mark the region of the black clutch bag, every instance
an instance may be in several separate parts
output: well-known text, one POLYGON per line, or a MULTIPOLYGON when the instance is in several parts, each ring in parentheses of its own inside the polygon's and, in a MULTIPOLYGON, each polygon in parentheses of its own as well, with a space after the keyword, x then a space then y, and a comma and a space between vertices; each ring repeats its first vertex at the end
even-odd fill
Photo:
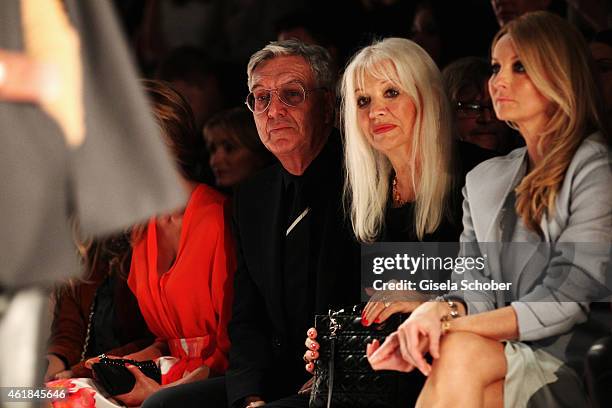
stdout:
POLYGON ((366 345, 376 339, 382 343, 386 336, 394 332, 407 315, 394 315, 382 323, 364 327, 361 323, 361 309, 356 307, 349 314, 341 310, 336 312, 330 311, 329 315, 315 315, 315 326, 318 333, 317 340, 320 346, 318 359, 315 364, 314 380, 310 398, 309 408, 333 407, 338 408, 354 408, 367 407, 382 408, 409 407, 414 405, 424 382, 424 377, 417 372, 405 373, 390 371, 374 371, 368 363, 366 353, 366 345))
POLYGON ((134 376, 125 366, 126 362, 139 368, 145 375, 161 384, 161 372, 158 366, 152 360, 144 361, 138 361, 126 359, 111 359, 105 356, 102 356, 99 363, 92 364, 92 368, 95 378, 110 396, 114 396, 124 394, 130 392, 133 388, 136 381, 134 376))

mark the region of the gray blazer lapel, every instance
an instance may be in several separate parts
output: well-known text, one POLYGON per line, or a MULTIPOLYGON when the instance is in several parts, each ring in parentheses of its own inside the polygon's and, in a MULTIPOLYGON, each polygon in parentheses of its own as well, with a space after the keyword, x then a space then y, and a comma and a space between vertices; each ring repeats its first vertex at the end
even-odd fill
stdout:
MULTIPOLYGON (((526 149, 521 149, 521 151, 516 153, 512 158, 508 157, 510 161, 505 169, 499 168, 503 171, 493 176, 496 181, 493 186, 489 186, 492 205, 488 209, 494 209, 489 219, 483 221, 488 223, 483 230, 486 231, 484 241, 489 242, 500 242, 502 239, 502 229, 500 228, 504 213, 504 205, 508 196, 515 187, 519 184, 522 175, 521 170, 526 154, 526 149)), ((481 210, 486 213, 486 207, 481 210)), ((486 188, 486 183, 482 186, 486 188)))
POLYGON ((507 156, 502 158, 493 159, 494 164, 485 162, 467 176, 466 182, 471 213, 479 215, 473 218, 475 235, 479 242, 501 242, 500 220, 502 215, 502 210, 505 199, 518 182, 519 174, 525 155, 526 148, 516 150, 507 156), (486 174, 488 179, 495 180, 495 183, 483 183, 480 174, 486 174), (506 165, 500 166, 498 161, 505 161, 506 165))
POLYGON ((478 214, 472 217, 473 227, 476 241, 480 243, 481 253, 487 255, 488 269, 493 279, 501 279, 501 269, 500 256, 502 236, 501 221, 503 217, 503 206, 508 195, 519 181, 521 167, 526 153, 526 148, 516 150, 503 158, 492 159, 490 163, 485 162, 468 174, 466 181, 471 214, 478 214), (495 181, 495 183, 482 183, 481 174, 495 181), (505 162, 504 165, 500 165, 500 161, 505 162))

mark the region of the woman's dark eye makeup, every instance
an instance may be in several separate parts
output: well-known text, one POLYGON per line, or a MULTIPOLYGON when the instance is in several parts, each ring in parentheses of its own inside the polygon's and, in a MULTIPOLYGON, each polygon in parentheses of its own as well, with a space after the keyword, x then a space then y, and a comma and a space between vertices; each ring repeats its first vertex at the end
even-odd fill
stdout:
POLYGON ((519 73, 525 73, 526 71, 521 61, 515 61, 513 64, 513 71, 519 73))
MULTIPOLYGON (((518 61, 513 62, 512 67, 513 72, 518 73, 526 73, 525 67, 524 66, 520 60, 516 60, 518 61)), ((501 65, 498 63, 492 63, 491 66, 491 74, 494 75, 499 73, 501 69, 501 65)))
POLYGON ((397 89, 393 88, 389 88, 385 91, 384 95, 385 97, 389 97, 393 98, 398 96, 399 95, 399 91, 397 89))
POLYGON ((357 106, 360 108, 366 107, 370 100, 370 98, 365 96, 358 96, 357 99, 357 106))
MULTIPOLYGON (((399 96, 400 92, 395 88, 390 87, 384 90, 383 95, 386 98, 394 98, 398 96, 399 96)), ((357 105, 359 108, 363 108, 367 106, 368 105, 370 101, 370 97, 364 96, 358 96, 357 99, 357 105)))

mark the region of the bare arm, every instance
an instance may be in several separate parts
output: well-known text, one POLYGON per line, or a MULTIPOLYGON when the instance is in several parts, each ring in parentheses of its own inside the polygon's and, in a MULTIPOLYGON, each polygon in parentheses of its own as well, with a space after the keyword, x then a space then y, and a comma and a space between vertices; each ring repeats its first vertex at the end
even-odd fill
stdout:
MULTIPOLYGON (((469 332, 495 340, 508 340, 517 339, 519 335, 518 324, 515 309, 509 305, 495 310, 472 315, 462 316, 456 319, 449 321, 448 332, 456 332, 458 331, 469 332)), ((460 314, 464 315, 465 312, 462 304, 460 314)))
POLYGON ((427 302, 418 307, 412 314, 380 347, 376 344, 369 346, 367 352, 370 363, 374 369, 394 369, 404 371, 411 371, 414 366, 426 375, 430 374, 431 366, 424 358, 425 353, 429 352, 435 358, 439 358, 440 354, 439 347, 444 325, 444 329, 448 331, 466 331, 496 340, 501 340, 518 338, 518 325, 515 310, 511 307, 506 307, 473 315, 465 315, 466 310, 463 304, 459 302, 455 302, 460 317, 445 322, 441 320, 450 314, 451 308, 447 302, 427 302))
POLYGON ((163 385, 162 388, 167 388, 172 387, 178 385, 185 384, 201 380, 207 379, 210 374, 210 368, 204 365, 199 367, 182 378, 178 380, 168 384, 163 385))

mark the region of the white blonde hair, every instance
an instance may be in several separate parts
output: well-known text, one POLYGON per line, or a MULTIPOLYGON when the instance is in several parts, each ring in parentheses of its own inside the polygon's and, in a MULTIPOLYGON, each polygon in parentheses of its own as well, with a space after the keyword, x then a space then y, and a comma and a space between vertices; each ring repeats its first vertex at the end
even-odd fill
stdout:
POLYGON ((410 155, 406 159, 412 172, 410 181, 416 193, 414 217, 417 237, 422 240, 425 234, 434 232, 447 214, 449 193, 452 186, 452 160, 451 112, 443 86, 440 72, 431 58, 420 46, 410 40, 398 38, 388 38, 361 49, 350 61, 344 73, 341 84, 342 106, 342 123, 344 132, 346 177, 344 189, 345 202, 350 208, 350 218, 356 237, 363 242, 372 242, 379 236, 383 226, 393 168, 387 157, 373 148, 358 124, 357 100, 355 90, 359 88, 363 89, 364 78, 367 73, 377 79, 390 81, 410 96, 415 106, 416 114, 411 141, 410 155))

